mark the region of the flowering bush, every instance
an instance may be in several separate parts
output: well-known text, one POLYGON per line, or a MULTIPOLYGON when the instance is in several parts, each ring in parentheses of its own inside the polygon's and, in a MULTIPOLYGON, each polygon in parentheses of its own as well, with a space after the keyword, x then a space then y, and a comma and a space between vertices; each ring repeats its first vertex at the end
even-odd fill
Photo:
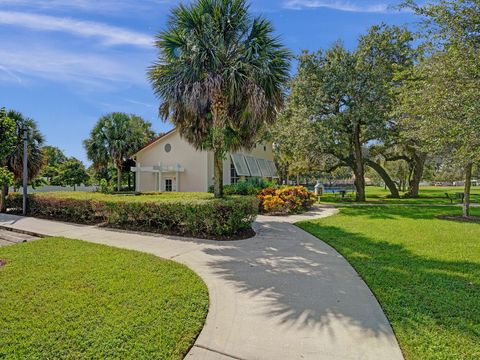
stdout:
POLYGON ((296 187, 268 188, 261 191, 257 196, 260 201, 260 213, 275 215, 301 213, 310 209, 316 200, 315 195, 302 186, 296 186, 296 187))

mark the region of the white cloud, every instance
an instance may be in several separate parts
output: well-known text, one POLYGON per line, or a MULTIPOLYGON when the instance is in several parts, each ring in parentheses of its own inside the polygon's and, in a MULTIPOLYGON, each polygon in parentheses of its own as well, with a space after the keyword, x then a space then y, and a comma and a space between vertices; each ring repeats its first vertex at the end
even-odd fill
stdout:
POLYGON ((362 5, 348 1, 332 0, 286 0, 284 4, 284 8, 299 10, 307 8, 327 8, 341 11, 352 12, 379 13, 383 13, 388 11, 390 5, 383 3, 371 4, 367 4, 363 1, 362 5))
POLYGON ((71 84, 81 84, 93 87, 109 87, 118 83, 141 85, 147 85, 145 74, 146 65, 142 60, 116 57, 112 58, 90 53, 76 53, 47 48, 43 46, 31 47, 24 47, 8 44, 0 48, 0 77, 4 81, 22 81, 37 78, 57 82, 63 82, 71 84))
POLYGON ((29 28, 34 30, 53 31, 60 31, 84 37, 95 37, 101 39, 104 44, 109 45, 129 45, 141 47, 153 47, 153 37, 145 34, 118 27, 90 21, 82 21, 69 18, 63 18, 51 16, 20 12, 8 11, 0 11, 0 24, 29 28))
POLYGON ((112 12, 135 11, 143 11, 153 6, 175 2, 176 0, 104 0, 0 0, 0 5, 30 8, 35 10, 44 9, 60 10, 61 9, 73 9, 90 12, 103 12, 107 11, 112 12))

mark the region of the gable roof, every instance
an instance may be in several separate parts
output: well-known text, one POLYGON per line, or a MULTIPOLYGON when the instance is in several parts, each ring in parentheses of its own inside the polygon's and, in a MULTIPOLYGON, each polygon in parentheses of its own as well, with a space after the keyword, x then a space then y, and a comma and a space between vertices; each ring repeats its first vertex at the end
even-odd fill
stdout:
POLYGON ((132 155, 134 156, 150 147, 166 137, 174 133, 174 132, 178 129, 174 128, 173 129, 167 132, 160 135, 156 138, 146 144, 136 152, 132 155))

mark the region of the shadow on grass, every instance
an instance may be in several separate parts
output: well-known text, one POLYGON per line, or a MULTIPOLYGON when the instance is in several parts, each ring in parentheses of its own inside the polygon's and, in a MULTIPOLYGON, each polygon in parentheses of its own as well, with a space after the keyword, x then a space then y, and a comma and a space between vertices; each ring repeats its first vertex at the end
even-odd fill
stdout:
MULTIPOLYGON (((480 264, 466 261, 443 261, 417 255, 397 244, 375 241, 365 236, 346 231, 336 226, 323 226, 318 223, 300 223, 302 228, 335 247, 352 265, 361 275, 380 301, 399 338, 402 347, 410 358, 431 358, 434 354, 428 352, 434 347, 438 352, 438 358, 472 359, 480 357, 480 264)), ((411 218, 432 218, 432 213, 424 210, 411 218)), ((364 214, 366 209, 354 209, 364 214)))
MULTIPOLYGON (((373 205, 363 206, 339 206, 343 215, 344 214, 350 216, 360 216, 372 219, 387 219, 404 218, 420 220, 427 220, 434 219, 440 216, 447 215, 451 215, 453 216, 462 214, 462 209, 457 206, 416 206, 396 205, 392 204, 387 206, 377 206, 373 205)), ((480 208, 471 208, 472 215, 480 214, 480 208)))

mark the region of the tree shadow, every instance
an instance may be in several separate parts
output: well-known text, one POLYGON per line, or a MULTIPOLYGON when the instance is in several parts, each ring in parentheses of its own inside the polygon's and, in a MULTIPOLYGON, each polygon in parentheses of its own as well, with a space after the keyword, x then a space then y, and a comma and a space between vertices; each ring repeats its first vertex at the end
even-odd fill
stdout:
MULTIPOLYGON (((372 205, 364 206, 349 206, 341 207, 341 213, 350 216, 360 216, 372 219, 381 219, 385 220, 392 219, 405 218, 417 220, 428 220, 437 218, 443 215, 462 215, 462 208, 454 206, 438 206, 432 205, 420 206, 396 205, 392 204, 387 206, 376 206, 372 205)), ((480 209, 476 208, 471 209, 473 215, 480 213, 480 209)))
MULTIPOLYGON (((289 224, 275 221, 266 221, 257 225, 257 237, 249 242, 231 243, 226 248, 209 248, 204 250, 212 259, 208 265, 219 275, 233 285, 238 293, 247 294, 253 302, 261 303, 258 309, 265 316, 287 327, 309 328, 327 332, 335 338, 339 322, 344 328, 353 327, 378 338, 391 333, 390 327, 372 294, 353 269, 339 253, 330 246, 305 232, 299 231, 289 224)), ((319 237, 328 241, 349 258, 351 264, 361 271, 362 275, 381 301, 390 320, 396 323, 409 323, 412 330, 418 330, 422 324, 431 323, 455 334, 479 341, 479 330, 477 325, 480 321, 479 303, 480 293, 480 263, 439 261, 412 254, 402 246, 373 240, 361 235, 345 231, 337 227, 306 223, 305 228, 319 237)))

